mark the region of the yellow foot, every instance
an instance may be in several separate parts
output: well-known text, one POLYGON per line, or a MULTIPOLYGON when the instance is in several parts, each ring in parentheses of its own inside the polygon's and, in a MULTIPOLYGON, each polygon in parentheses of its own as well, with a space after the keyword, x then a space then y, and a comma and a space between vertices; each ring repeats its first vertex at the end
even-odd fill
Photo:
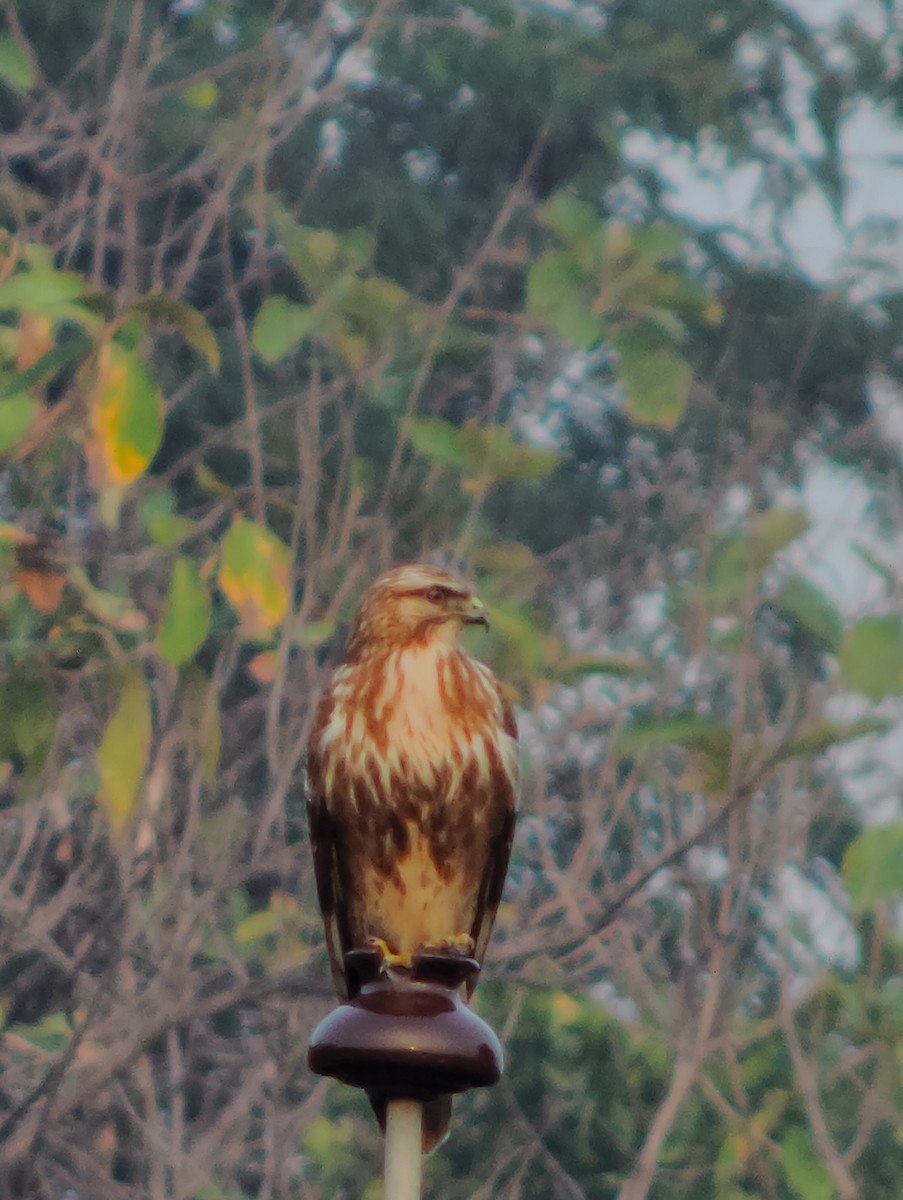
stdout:
POLYGON ((382 938, 375 937, 368 937, 367 946, 378 951, 381 957, 383 966, 387 968, 401 968, 410 969, 412 964, 411 956, 395 953, 382 938))
POLYGON ((468 934, 463 934, 452 935, 431 946, 423 948, 423 953, 455 954, 464 957, 469 957, 473 954, 475 947, 474 939, 468 934))

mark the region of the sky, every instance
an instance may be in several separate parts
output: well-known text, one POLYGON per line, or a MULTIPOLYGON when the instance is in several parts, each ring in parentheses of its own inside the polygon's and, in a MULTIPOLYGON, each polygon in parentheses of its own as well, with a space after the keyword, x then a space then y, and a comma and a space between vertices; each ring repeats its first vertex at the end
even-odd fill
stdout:
MULTIPOLYGON (((847 191, 841 213, 834 213, 818 187, 806 188, 782 223, 784 249, 773 238, 774 208, 762 194, 763 168, 752 163, 733 170, 722 147, 712 142, 695 152, 684 146, 668 146, 644 131, 629 135, 624 151, 636 163, 655 167, 671 189, 669 204, 675 214, 702 225, 723 228, 725 242, 742 260, 777 263, 786 251, 813 281, 846 287, 848 296, 876 323, 886 319, 879 304, 882 292, 903 289, 903 130, 898 120, 869 100, 853 105, 842 122, 840 140, 847 191)), ((903 538, 891 546, 871 515, 874 497, 860 474, 841 470, 815 455, 807 469, 801 498, 813 519, 813 529, 805 540, 806 566, 811 577, 828 591, 849 618, 875 602, 875 579, 856 552, 857 542, 879 550, 903 571, 903 538)), ((878 0, 784 0, 786 6, 819 32, 827 58, 842 72, 850 53, 834 37, 838 21, 847 18, 874 37, 887 27, 887 15, 878 0)), ((822 136, 811 114, 811 79, 789 51, 784 61, 788 103, 796 122, 796 136, 783 146, 773 138, 770 147, 792 164, 823 150, 822 136)), ((872 381, 869 396, 878 431, 903 459, 903 395, 893 382, 877 375, 872 381)), ((885 41, 885 60, 889 77, 903 72, 903 0, 895 0, 899 18, 896 36, 885 41)), ((763 50, 751 39, 741 56, 752 71, 763 50)))
MULTIPOLYGON (((903 290, 903 130, 898 119, 869 100, 852 105, 841 123, 840 144, 846 184, 842 210, 837 214, 815 185, 805 189, 782 222, 783 248, 773 239, 773 210, 763 190, 763 169, 751 164, 733 170, 722 147, 703 143, 699 150, 665 144, 644 132, 630 134, 624 150, 635 163, 654 167, 669 185, 672 212, 697 224, 725 229, 724 242, 742 260, 778 263, 786 252, 814 282, 838 285, 875 323, 888 320, 879 303, 883 292, 903 290)), ((839 466, 812 445, 802 465, 802 485, 794 494, 787 488, 771 497, 775 504, 802 504, 811 520, 810 530, 787 549, 787 564, 824 589, 850 624, 861 616, 897 610, 880 575, 866 564, 860 551, 864 548, 903 580, 903 529, 889 532, 879 524, 875 492, 862 472, 839 466)), ((855 742, 836 757, 849 796, 868 825, 901 819, 900 785, 903 780, 903 706, 888 700, 886 714, 896 725, 886 738, 855 742)), ((784 0, 784 4, 818 32, 828 61, 839 71, 849 68, 849 52, 834 37, 839 20, 851 19, 873 38, 888 27, 888 14, 878 0, 784 0)), ((823 151, 822 135, 811 113, 811 79, 789 51, 784 61, 788 105, 796 123, 796 136, 783 145, 773 140, 769 147, 793 165, 823 151)), ((903 392, 895 382, 878 373, 870 380, 869 399, 877 433, 903 458, 903 392)), ((893 0, 897 31, 883 43, 888 79, 903 73, 903 0, 893 0)), ((801 880, 786 880, 785 906, 800 912, 815 912, 801 880)), ((861 715, 862 697, 841 697, 836 719, 849 720, 861 715)), ((837 951, 847 937, 835 919, 824 925, 826 947, 837 951)), ((761 49, 752 40, 742 51, 751 70, 761 49)), ((818 909, 820 927, 827 920, 826 899, 818 909)))
MULTIPOLYGON (((903 132, 893 116, 868 100, 852 106, 842 123, 841 148, 846 178, 846 195, 842 213, 834 214, 820 189, 811 185, 795 203, 782 229, 796 262, 816 283, 847 281, 857 301, 866 302, 891 281, 903 282, 903 132), (859 259, 868 249, 876 249, 885 269, 864 273, 859 259)), ((762 196, 763 168, 751 164, 732 171, 722 147, 709 143, 694 154, 686 147, 668 147, 643 131, 628 136, 624 152, 637 164, 654 165, 671 188, 670 204, 675 214, 708 225, 734 227, 738 233, 724 237, 728 246, 743 257, 761 261, 773 258, 777 252, 771 234, 773 209, 762 196)), ((885 28, 886 19, 877 0, 785 0, 785 6, 820 32, 828 61, 841 73, 850 68, 849 53, 832 35, 838 21, 846 16, 873 36, 885 28)), ((811 114, 811 77, 789 50, 784 57, 788 104, 796 122, 796 137, 784 144, 770 136, 769 147, 788 164, 802 166, 801 154, 816 156, 824 149, 821 134, 811 114)), ((901 33, 886 43, 885 56, 889 75, 903 72, 903 2, 898 0, 901 33)), ((752 71, 765 52, 752 38, 744 47, 740 60, 752 71)))

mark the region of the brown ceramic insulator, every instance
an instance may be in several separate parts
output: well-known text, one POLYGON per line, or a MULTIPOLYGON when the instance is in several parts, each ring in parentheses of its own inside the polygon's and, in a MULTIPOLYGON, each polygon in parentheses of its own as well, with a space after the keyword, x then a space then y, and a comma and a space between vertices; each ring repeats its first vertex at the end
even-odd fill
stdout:
POLYGON ((380 958, 368 950, 353 951, 345 963, 360 987, 353 999, 332 1011, 317 1027, 310 1042, 308 1061, 312 1071, 367 1090, 378 1112, 388 1098, 405 1098, 429 1101, 443 1094, 458 1093, 476 1087, 493 1085, 500 1078, 503 1058, 501 1045, 491 1028, 465 1004, 457 989, 480 968, 474 960, 439 953, 420 955, 408 977, 380 975, 380 958))

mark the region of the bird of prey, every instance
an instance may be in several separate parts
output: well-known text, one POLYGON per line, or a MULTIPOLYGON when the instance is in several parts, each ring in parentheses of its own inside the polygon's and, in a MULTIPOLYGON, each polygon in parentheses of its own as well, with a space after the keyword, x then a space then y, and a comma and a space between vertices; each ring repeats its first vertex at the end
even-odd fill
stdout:
MULTIPOLYGON (((395 568, 378 578, 364 596, 355 619, 345 657, 318 706, 308 744, 308 811, 317 887, 334 981, 340 998, 353 998, 357 981, 346 973, 344 956, 350 949, 377 947, 387 973, 407 971, 420 951, 464 953, 482 962, 502 893, 511 848, 518 786, 517 732, 513 712, 491 670, 460 647, 460 634, 467 625, 487 625, 486 610, 468 586, 443 569, 412 563, 395 568)), ((445 1128, 429 1128, 430 1112, 425 1113, 425 1149, 445 1135, 445 1128)), ((432 1114, 435 1124, 447 1123, 450 1104, 432 1114)))

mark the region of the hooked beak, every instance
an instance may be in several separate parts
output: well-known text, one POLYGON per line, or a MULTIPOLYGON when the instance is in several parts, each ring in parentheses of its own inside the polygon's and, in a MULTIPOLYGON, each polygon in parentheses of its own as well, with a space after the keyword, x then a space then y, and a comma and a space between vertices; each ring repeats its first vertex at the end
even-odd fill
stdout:
POLYGON ((490 627, 486 610, 481 601, 475 597, 470 597, 462 607, 462 620, 467 625, 481 625, 487 629, 490 627))

